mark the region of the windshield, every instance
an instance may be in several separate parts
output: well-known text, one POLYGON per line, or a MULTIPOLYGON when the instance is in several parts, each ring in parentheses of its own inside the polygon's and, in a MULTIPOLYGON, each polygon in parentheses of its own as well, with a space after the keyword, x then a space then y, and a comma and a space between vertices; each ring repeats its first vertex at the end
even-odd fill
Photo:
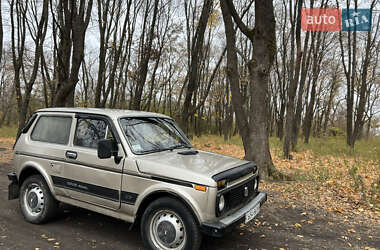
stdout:
POLYGON ((163 151, 166 150, 172 150, 178 148, 191 148, 191 144, 172 120, 161 118, 139 118, 124 118, 120 119, 120 123, 128 142, 129 142, 131 149, 135 154, 143 154, 163 151))

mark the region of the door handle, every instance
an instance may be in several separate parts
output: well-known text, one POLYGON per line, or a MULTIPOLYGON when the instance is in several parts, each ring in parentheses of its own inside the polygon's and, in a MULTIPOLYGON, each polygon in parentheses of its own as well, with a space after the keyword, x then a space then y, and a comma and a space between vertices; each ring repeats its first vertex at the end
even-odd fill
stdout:
POLYGON ((72 159, 76 160, 74 159, 77 159, 77 152, 71 151, 66 151, 66 155, 65 153, 66 158, 72 159))

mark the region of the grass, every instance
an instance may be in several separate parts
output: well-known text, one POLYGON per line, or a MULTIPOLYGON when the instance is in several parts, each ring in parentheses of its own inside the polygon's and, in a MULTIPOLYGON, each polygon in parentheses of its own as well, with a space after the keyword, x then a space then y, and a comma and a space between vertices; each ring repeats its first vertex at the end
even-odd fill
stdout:
POLYGON ((15 138, 17 134, 17 127, 8 127, 4 126, 0 128, 0 137, 7 138, 15 138))
MULTIPOLYGON (((363 139, 356 142, 354 150, 346 144, 346 138, 341 136, 333 137, 310 138, 310 143, 306 144, 300 139, 295 152, 299 153, 311 150, 315 156, 341 156, 358 157, 369 160, 380 160, 380 137, 375 137, 368 139, 363 139)), ((211 141, 216 144, 220 144, 235 145, 241 147, 243 146, 240 136, 234 136, 231 140, 225 141, 222 136, 208 135, 194 138, 193 142, 207 145, 211 141)), ((280 157, 282 157, 282 141, 276 137, 270 137, 270 145, 272 152, 276 153, 280 157)))

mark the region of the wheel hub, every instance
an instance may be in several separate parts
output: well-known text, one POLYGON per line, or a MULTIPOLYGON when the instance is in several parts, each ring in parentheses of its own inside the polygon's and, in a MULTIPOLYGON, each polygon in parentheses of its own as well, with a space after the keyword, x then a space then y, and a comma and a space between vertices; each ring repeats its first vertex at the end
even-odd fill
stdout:
POLYGON ((161 241, 166 244, 170 244, 171 243, 175 240, 176 236, 176 230, 174 226, 169 222, 167 221, 162 221, 164 222, 160 222, 158 226, 157 225, 158 236, 161 241))
POLYGON ((154 216, 153 220, 153 233, 154 239, 158 244, 161 248, 170 249, 180 249, 180 247, 184 242, 185 236, 185 232, 183 223, 181 219, 175 214, 171 212, 160 212, 154 216))
POLYGON ((28 209, 33 214, 37 214, 41 212, 44 206, 44 195, 40 187, 35 185, 35 186, 30 187, 25 196, 26 202, 28 209))

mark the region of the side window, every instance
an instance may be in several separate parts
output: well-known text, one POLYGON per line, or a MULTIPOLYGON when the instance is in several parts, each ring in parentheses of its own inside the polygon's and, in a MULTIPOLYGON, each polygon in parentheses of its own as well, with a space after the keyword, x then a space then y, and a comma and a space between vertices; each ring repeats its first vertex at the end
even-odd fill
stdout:
POLYGON ((31 140, 52 143, 65 145, 68 144, 70 133, 72 118, 70 117, 48 116, 41 116, 38 120, 37 124, 35 126, 31 135, 31 140))
POLYGON ((96 149, 99 140, 107 138, 112 138, 112 134, 109 130, 108 124, 104 120, 94 119, 86 119, 78 118, 74 141, 74 145, 77 146, 92 148, 96 149))

